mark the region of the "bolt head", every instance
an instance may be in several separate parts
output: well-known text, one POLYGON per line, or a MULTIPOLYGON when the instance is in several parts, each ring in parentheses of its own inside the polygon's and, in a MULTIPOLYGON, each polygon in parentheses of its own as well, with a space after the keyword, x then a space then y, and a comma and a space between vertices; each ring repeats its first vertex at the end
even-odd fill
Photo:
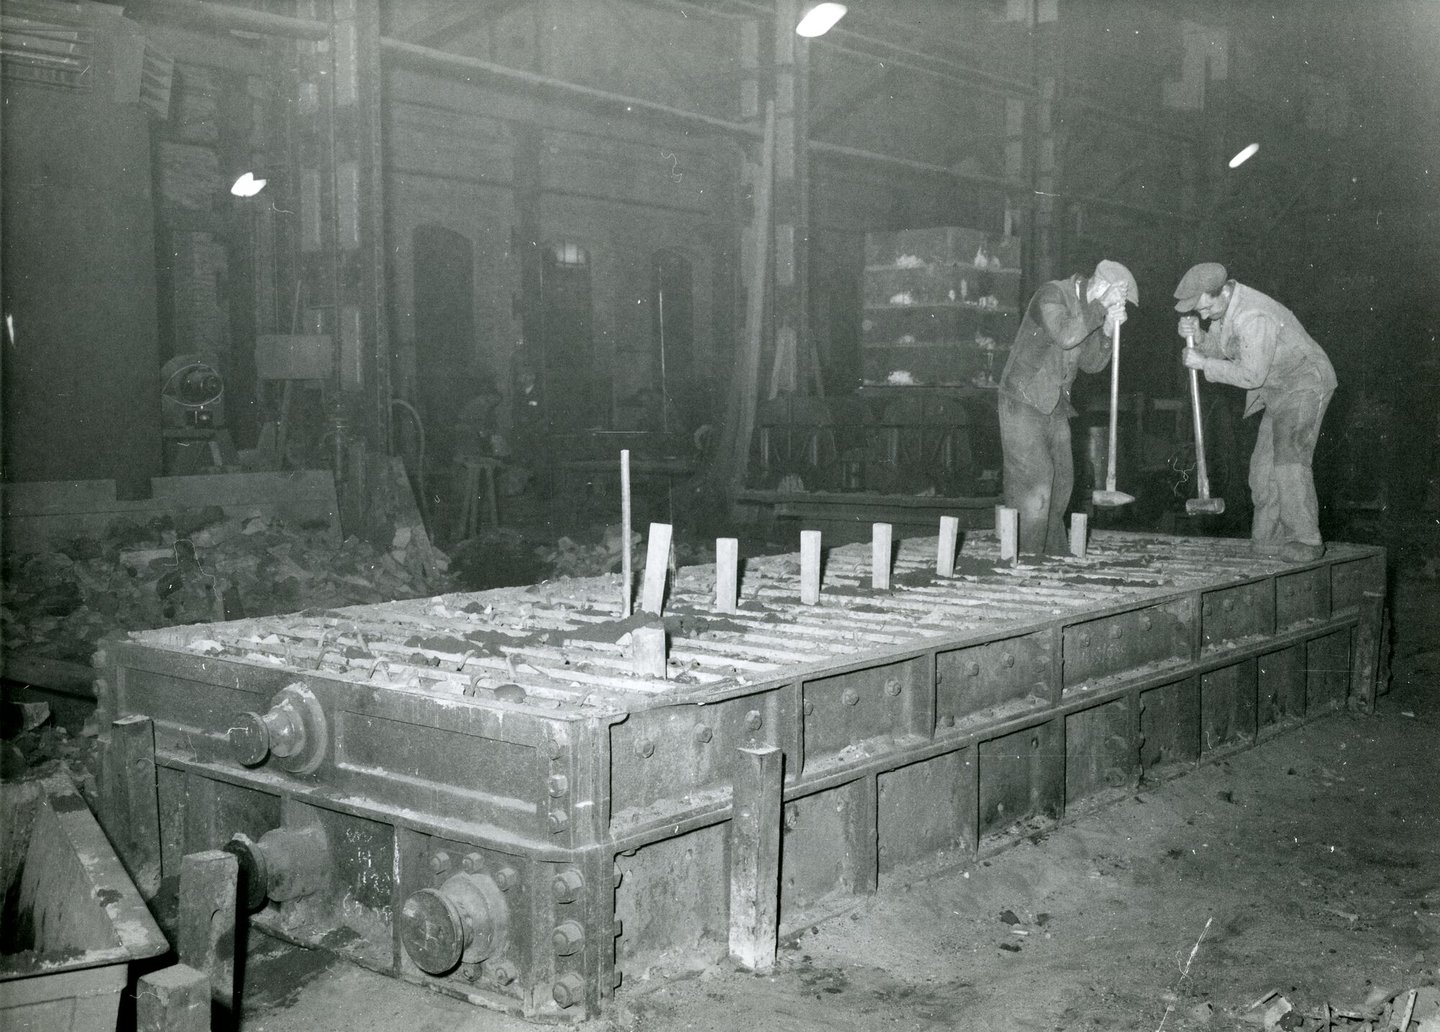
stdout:
POLYGON ((763 725, 763 717, 759 710, 752 710, 747 713, 745 720, 745 725, 748 730, 753 732, 760 730, 763 725))
POLYGON ((508 867, 503 867, 495 872, 494 879, 496 885, 502 891, 509 891, 517 885, 519 880, 518 872, 514 868, 508 867))
POLYGON ((509 985, 518 977, 518 973, 513 965, 507 962, 502 962, 493 968, 493 976, 496 982, 501 985, 509 985))
POLYGON ((461 865, 462 871, 468 874, 474 874, 483 870, 483 859, 478 852, 472 852, 466 854, 461 861, 461 865))
POLYGON ((430 870, 434 873, 438 874, 448 870, 451 866, 452 862, 448 853, 442 850, 436 852, 430 857, 428 862, 430 870))
POLYGON ((653 741, 646 739, 638 743, 637 750, 641 757, 646 758, 653 756, 655 749, 655 745, 653 741))

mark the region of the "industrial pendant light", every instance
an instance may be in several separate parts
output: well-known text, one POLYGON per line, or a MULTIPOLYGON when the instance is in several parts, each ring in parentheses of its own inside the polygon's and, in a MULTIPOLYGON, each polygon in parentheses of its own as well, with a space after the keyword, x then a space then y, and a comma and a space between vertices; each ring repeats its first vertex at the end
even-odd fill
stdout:
POLYGON ((831 2, 815 2, 806 5, 801 18, 796 27, 796 34, 806 37, 818 37, 830 30, 847 12, 846 4, 831 2))

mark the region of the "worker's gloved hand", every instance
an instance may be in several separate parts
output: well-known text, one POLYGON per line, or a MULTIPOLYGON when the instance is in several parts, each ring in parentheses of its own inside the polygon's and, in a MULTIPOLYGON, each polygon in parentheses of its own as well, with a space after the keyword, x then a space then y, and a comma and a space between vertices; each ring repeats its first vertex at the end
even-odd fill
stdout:
POLYGON ((1193 315, 1185 315, 1180 318, 1178 325, 1178 333, 1183 338, 1197 338, 1200 333, 1200 321, 1198 317, 1193 315))
POLYGON ((1199 370, 1203 370, 1205 361, 1205 357, 1196 349, 1187 347, 1182 350, 1182 362, 1188 369, 1199 370))
POLYGON ((1126 304, 1122 293, 1120 298, 1107 306, 1104 324, 1104 330, 1107 335, 1112 335, 1115 329, 1125 322, 1127 318, 1126 304))

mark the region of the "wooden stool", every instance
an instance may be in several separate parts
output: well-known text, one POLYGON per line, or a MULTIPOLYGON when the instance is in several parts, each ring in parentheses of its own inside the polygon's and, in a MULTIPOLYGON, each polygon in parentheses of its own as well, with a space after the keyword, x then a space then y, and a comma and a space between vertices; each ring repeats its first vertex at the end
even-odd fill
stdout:
POLYGON ((500 459, 492 457, 467 457, 456 460, 456 483, 458 507, 455 525, 454 540, 459 541, 474 536, 480 525, 481 512, 479 507, 483 480, 484 516, 492 526, 499 526, 495 472, 502 464, 500 459))

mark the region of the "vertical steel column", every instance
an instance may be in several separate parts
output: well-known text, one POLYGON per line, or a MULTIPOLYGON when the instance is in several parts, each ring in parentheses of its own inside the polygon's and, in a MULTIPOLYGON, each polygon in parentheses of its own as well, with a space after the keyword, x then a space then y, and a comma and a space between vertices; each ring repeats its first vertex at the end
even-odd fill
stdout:
POLYGON ((305 289, 305 331, 330 335, 335 345, 333 451, 342 527, 366 533, 393 507, 391 486, 386 471, 390 421, 390 366, 385 311, 380 107, 379 20, 377 0, 302 0, 298 14, 329 21, 328 39, 298 43, 297 122, 300 171, 301 266, 305 289))
POLYGON ((775 272, 774 317, 776 347, 788 349, 789 353, 775 358, 792 374, 788 386, 797 391, 811 373, 818 377, 818 370, 811 369, 806 319, 805 293, 807 244, 808 161, 805 76, 808 70, 808 42, 794 32, 800 15, 800 0, 776 0, 773 43, 775 112, 774 219, 775 272))
POLYGON ((1048 6, 1042 11, 1042 5, 1036 0, 1032 4, 1031 37, 1034 64, 1035 110, 1028 137, 1031 147, 1030 169, 1035 198, 1033 221, 1035 229, 1031 239, 1034 256, 1030 266, 1037 284, 1054 279, 1056 260, 1056 204, 1058 176, 1054 113, 1058 99, 1059 70, 1064 56, 1059 41, 1057 12, 1048 6))

